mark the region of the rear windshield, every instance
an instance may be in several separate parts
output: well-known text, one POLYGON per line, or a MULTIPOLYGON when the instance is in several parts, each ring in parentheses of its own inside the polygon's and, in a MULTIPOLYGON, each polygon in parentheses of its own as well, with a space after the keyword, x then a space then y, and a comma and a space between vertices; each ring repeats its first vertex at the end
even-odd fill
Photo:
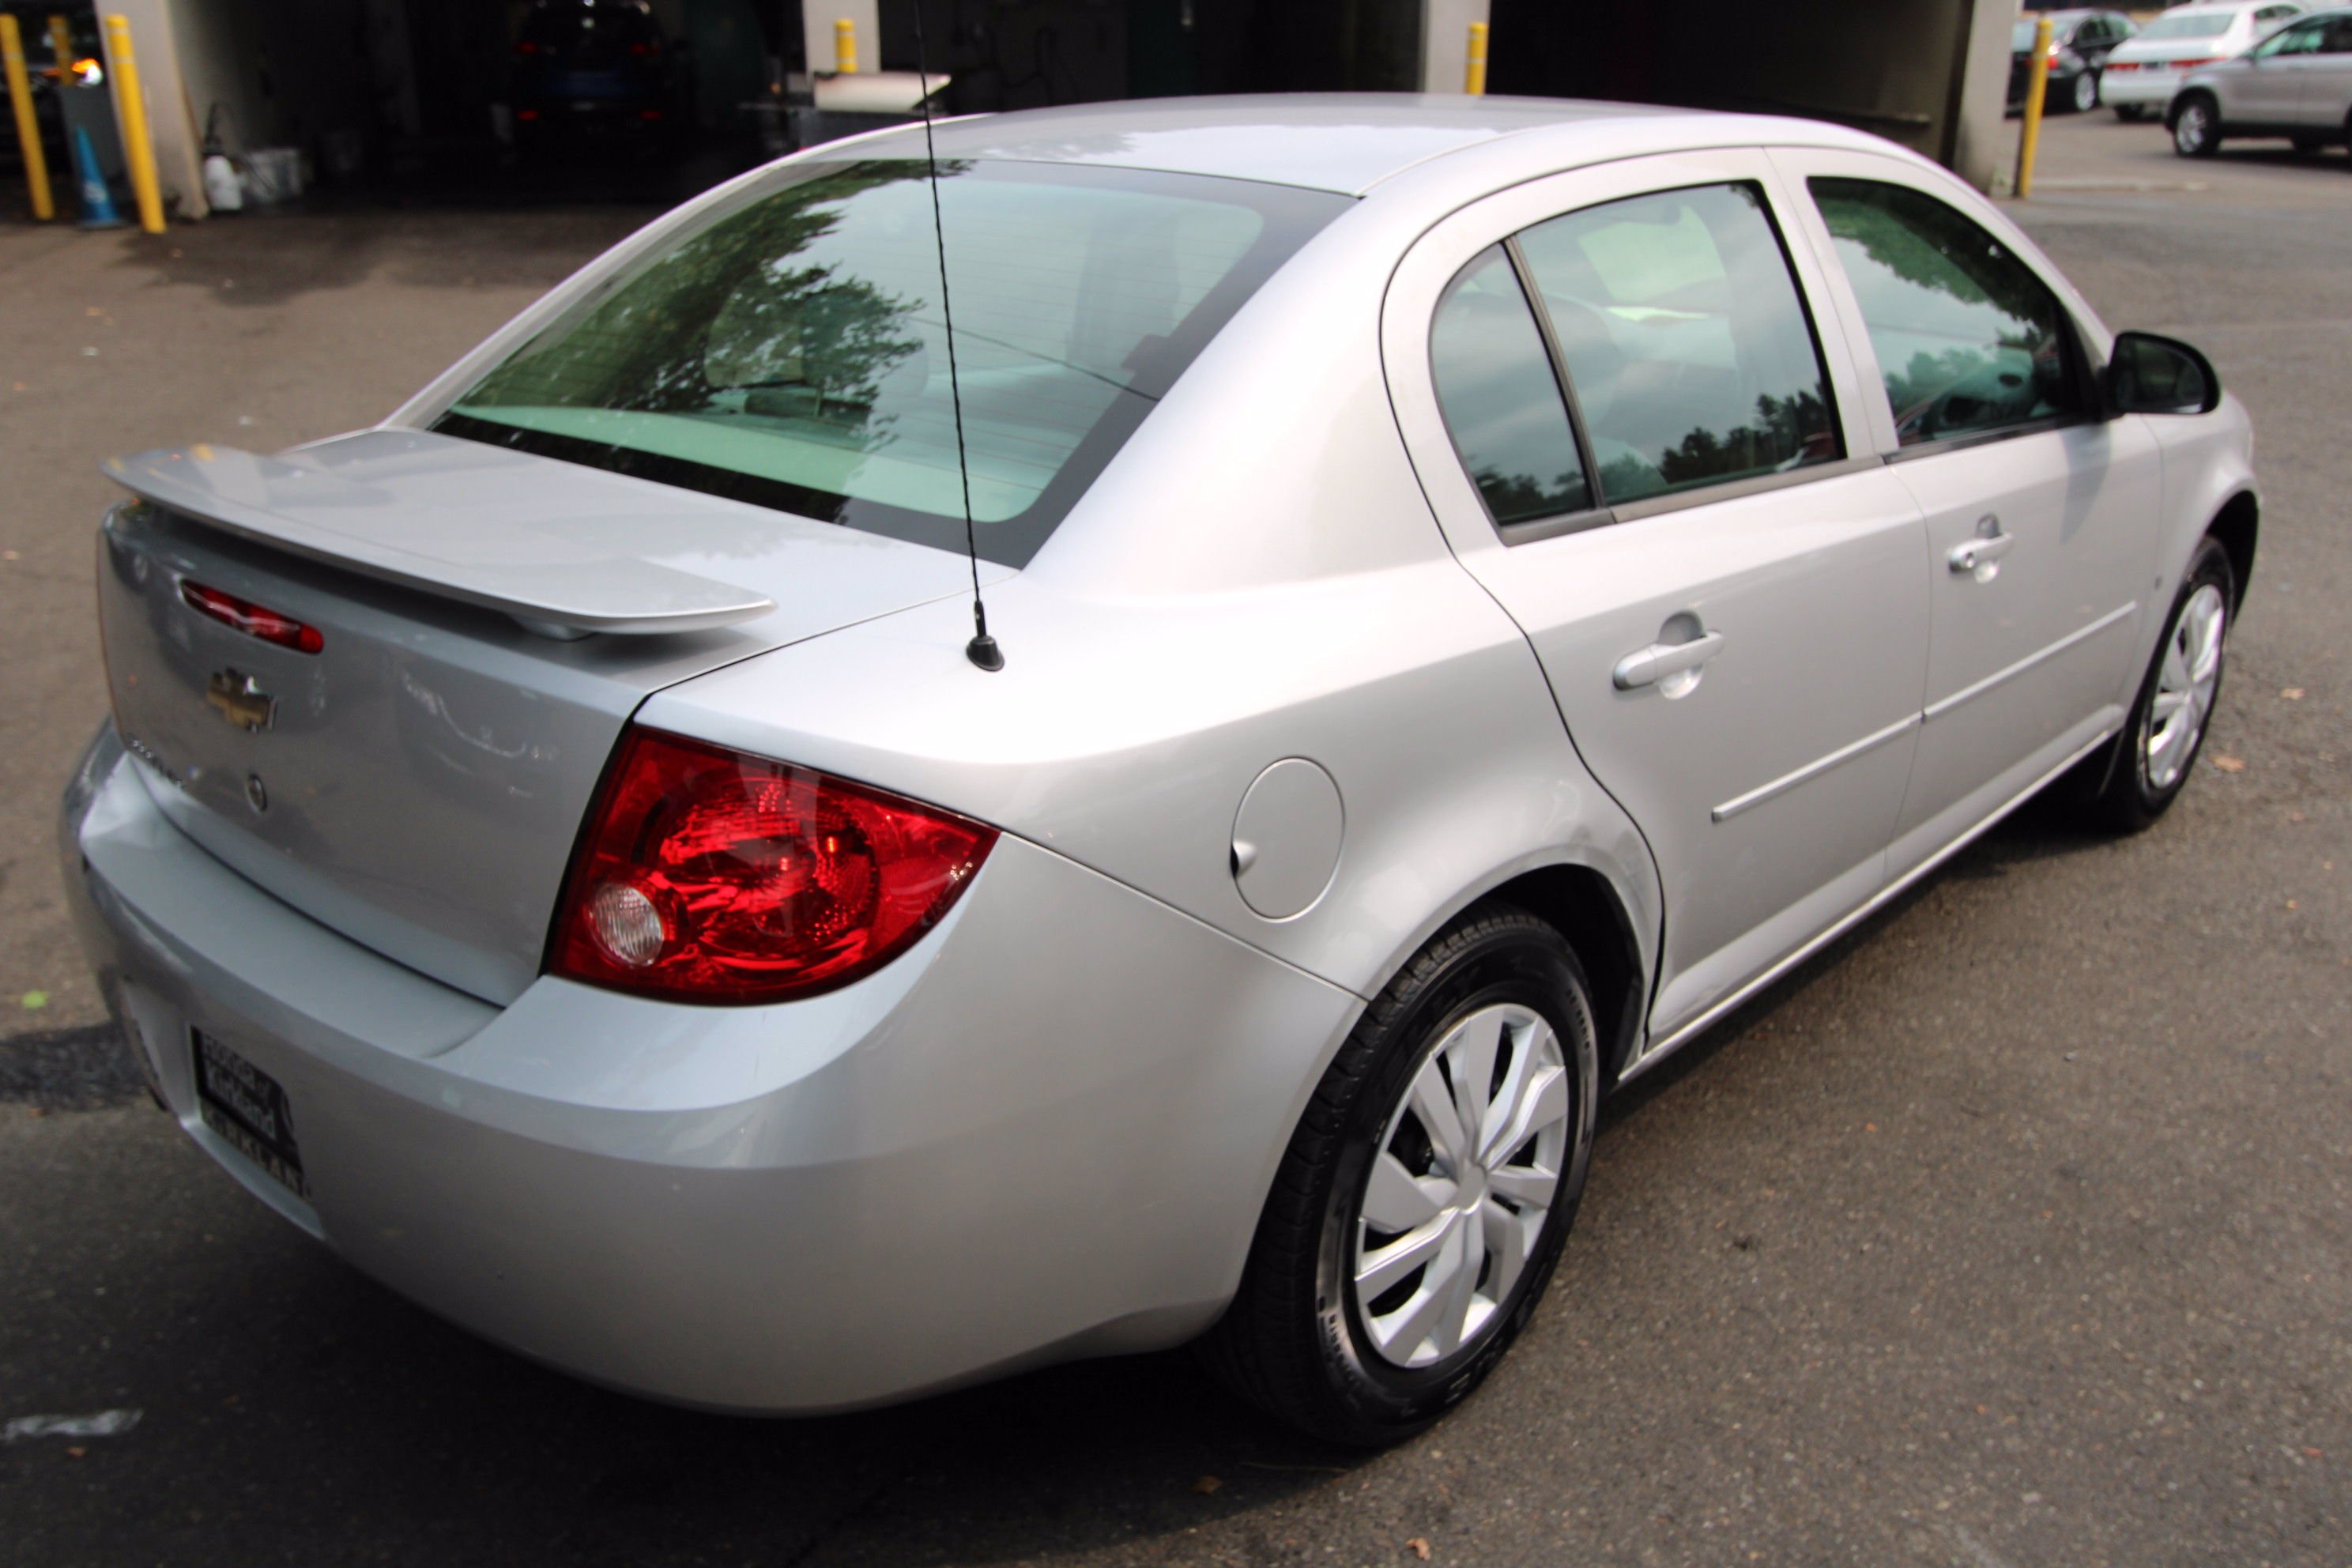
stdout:
MULTIPOLYGON (((922 163, 872 161, 795 166, 723 207, 565 312, 462 395, 433 428, 961 552, 965 529, 931 195, 922 163)), ((1242 181, 1093 167, 983 162, 942 164, 940 189, 975 540, 982 557, 1023 566, 1185 366, 1286 258, 1350 204, 1345 196, 1242 181)))
POLYGON ((631 46, 650 46, 660 42, 660 29, 640 0, 565 0, 560 5, 542 5, 527 16, 518 41, 530 47, 530 52, 581 57, 616 57, 629 51, 631 46))
POLYGON ((2142 28, 2138 36, 2147 39, 2218 37, 2228 31, 2237 14, 2227 12, 2167 15, 2152 20, 2142 28))

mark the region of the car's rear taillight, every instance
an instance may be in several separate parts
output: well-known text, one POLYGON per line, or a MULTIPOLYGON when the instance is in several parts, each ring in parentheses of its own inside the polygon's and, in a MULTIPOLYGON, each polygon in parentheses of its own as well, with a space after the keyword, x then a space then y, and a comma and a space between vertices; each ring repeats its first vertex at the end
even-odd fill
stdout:
POLYGON ((191 607, 250 637, 310 656, 321 652, 324 637, 317 628, 284 615, 185 578, 180 584, 181 599, 191 607))
POLYGON ((995 830, 897 796, 799 767, 632 725, 625 735, 593 810, 558 908, 549 968, 552 973, 616 989, 691 1002, 740 1005, 803 996, 850 983, 887 963, 946 914, 994 845, 995 830))

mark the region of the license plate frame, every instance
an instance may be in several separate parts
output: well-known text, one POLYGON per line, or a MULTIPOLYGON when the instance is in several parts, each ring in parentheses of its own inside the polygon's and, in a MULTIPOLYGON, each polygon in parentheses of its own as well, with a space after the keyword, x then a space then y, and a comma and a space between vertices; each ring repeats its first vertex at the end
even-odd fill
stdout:
POLYGON ((193 1026, 189 1031, 193 1072, 200 1117, 205 1126, 257 1168, 306 1202, 310 1195, 291 1118, 289 1099, 277 1080, 218 1037, 193 1026))

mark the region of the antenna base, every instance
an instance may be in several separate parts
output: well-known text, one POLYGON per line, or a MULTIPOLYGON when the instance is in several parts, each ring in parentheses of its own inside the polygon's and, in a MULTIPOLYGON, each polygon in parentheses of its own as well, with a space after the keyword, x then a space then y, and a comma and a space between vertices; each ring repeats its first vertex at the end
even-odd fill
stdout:
POLYGON ((995 639, 984 632, 973 637, 967 645, 966 655, 971 663, 983 671, 995 672, 1003 669, 1005 661, 995 639))

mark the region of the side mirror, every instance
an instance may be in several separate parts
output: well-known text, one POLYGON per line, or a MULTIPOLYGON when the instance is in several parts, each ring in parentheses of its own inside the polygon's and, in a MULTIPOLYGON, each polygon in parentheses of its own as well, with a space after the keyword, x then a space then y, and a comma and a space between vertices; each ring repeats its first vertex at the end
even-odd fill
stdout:
POLYGON ((2210 362, 2201 352, 2184 342, 2143 332, 2126 331, 2118 335, 2104 379, 2108 406, 2116 414, 2203 414, 2219 406, 2221 386, 2210 362))

